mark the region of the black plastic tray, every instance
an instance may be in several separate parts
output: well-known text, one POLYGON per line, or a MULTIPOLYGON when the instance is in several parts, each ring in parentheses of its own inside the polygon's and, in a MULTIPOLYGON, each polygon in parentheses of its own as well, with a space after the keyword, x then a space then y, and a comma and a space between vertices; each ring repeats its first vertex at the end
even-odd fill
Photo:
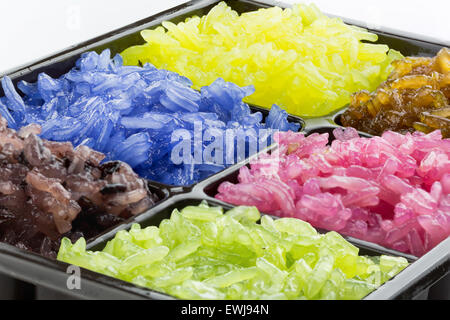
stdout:
MULTIPOLYGON (((419 258, 386 248, 377 244, 358 239, 351 237, 345 236, 343 237, 358 247, 370 250, 374 252, 381 252, 396 256, 403 256, 415 262, 397 276, 394 280, 387 283, 382 287, 368 296, 367 299, 403 299, 428 298, 428 290, 432 289, 433 293, 432 298, 437 299, 448 299, 450 288, 449 278, 450 274, 450 237, 449 237, 419 259, 419 258), (437 283, 436 288, 431 287, 437 283)), ((239 171, 244 166, 248 166, 252 159, 259 156, 264 151, 244 161, 196 185, 189 195, 199 199, 205 199, 225 206, 230 204, 218 200, 214 198, 221 183, 227 181, 237 184, 239 171)), ((336 127, 332 126, 330 127, 321 127, 315 130, 310 130, 308 134, 330 132, 336 127)), ((321 230, 320 231, 325 232, 328 230, 321 230)), ((273 146, 271 150, 277 147, 273 146)))
MULTIPOLYGON (((36 254, 27 252, 6 244, 0 244, 0 273, 51 290, 62 292, 73 298, 140 298, 165 299, 170 297, 162 294, 140 289, 127 283, 88 271, 83 271, 82 290, 69 291, 66 287, 66 264, 51 260, 36 254)), ((220 0, 194 0, 170 9, 116 30, 4 73, 0 77, 8 74, 16 85, 19 80, 36 81, 39 73, 44 72, 53 77, 57 77, 70 70, 83 52, 94 50, 100 52, 108 47, 113 55, 122 51, 130 46, 144 43, 139 31, 160 25, 162 21, 168 20, 177 23, 193 15, 204 15, 220 0)), ((441 278, 449 273, 450 256, 450 237, 420 259, 409 256, 410 261, 415 261, 393 280, 369 295, 366 299, 392 299, 397 298, 406 299, 415 298, 426 295, 429 288, 441 278)), ((88 245, 91 248, 134 222, 149 222, 152 216, 160 216, 176 203, 188 199, 205 199, 217 204, 222 203, 212 198, 214 188, 222 181, 236 179, 238 169, 249 161, 248 160, 224 170, 196 184, 185 187, 164 185, 153 182, 148 183, 164 190, 163 200, 148 211, 126 221, 93 239, 88 245)), ((379 35, 379 43, 384 43, 408 56, 433 56, 445 45, 431 39, 418 38, 409 34, 396 34, 388 30, 370 30, 379 35)), ((324 117, 302 119, 291 115, 288 120, 302 123, 302 130, 307 133, 318 132, 330 132, 339 125, 338 116, 344 109, 324 117)), ((273 1, 231 0, 226 2, 235 10, 240 13, 277 5, 281 7, 288 7, 288 5, 273 1)), ((355 239, 347 238, 356 245, 367 252, 405 255, 376 245, 355 239)), ((261 111, 265 117, 268 113, 267 109, 251 106, 253 111, 261 111)), ((20 281, 21 288, 15 287, 15 292, 30 292, 20 281)), ((448 294, 450 287, 447 276, 443 291, 448 294)), ((0 97, 4 93, 0 87, 0 97)))

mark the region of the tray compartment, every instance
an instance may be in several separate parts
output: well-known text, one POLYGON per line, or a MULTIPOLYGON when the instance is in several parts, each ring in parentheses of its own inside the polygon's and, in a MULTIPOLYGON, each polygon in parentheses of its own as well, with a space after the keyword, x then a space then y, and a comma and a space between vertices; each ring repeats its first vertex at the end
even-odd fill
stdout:
MULTIPOLYGON (((44 72, 53 77, 58 77, 67 72, 73 67, 75 62, 83 52, 94 50, 99 53, 108 47, 113 55, 118 54, 130 46, 146 43, 139 34, 143 30, 156 27, 166 20, 176 23, 180 22, 193 15, 202 16, 208 13, 220 0, 193 0, 144 19, 68 48, 39 60, 6 72, 0 76, 9 75, 15 85, 21 80, 35 82, 39 73, 44 72)), ((379 36, 378 43, 386 44, 390 47, 400 51, 405 55, 415 56, 419 55, 432 56, 436 54, 443 45, 434 43, 426 40, 413 39, 408 35, 396 35, 380 30, 369 30, 379 36)), ((235 11, 242 13, 276 5, 283 8, 289 7, 290 5, 275 1, 268 0, 264 1, 240 0, 226 0, 225 2, 235 11)), ((335 125, 334 114, 324 117, 304 120, 293 115, 289 116, 289 121, 300 123, 303 129, 307 131, 328 125, 335 125)), ((256 106, 250 106, 253 112, 259 111, 263 113, 264 118, 268 113, 267 109, 256 106)), ((0 97, 4 92, 0 87, 0 97)), ((184 186, 192 189, 194 185, 184 186)))
MULTIPOLYGON (((141 224, 142 227, 153 226, 159 226, 162 220, 170 218, 171 214, 174 209, 178 209, 180 210, 187 206, 198 206, 204 199, 205 197, 193 195, 178 196, 172 201, 167 201, 164 206, 159 207, 158 209, 139 216, 139 221, 131 221, 127 224, 122 225, 121 227, 106 234, 94 242, 90 243, 87 247, 88 250, 98 251, 103 249, 108 241, 110 241, 119 230, 129 230, 132 224, 137 222, 141 224)), ((410 263, 414 264, 417 258, 412 256, 391 250, 356 239, 349 237, 345 237, 347 240, 360 249, 360 254, 369 256, 386 255, 400 256, 406 258, 410 263)), ((210 206, 220 206, 227 210, 236 207, 208 197, 207 201, 210 206)), ((384 289, 384 285, 375 291, 382 295, 384 289)), ((398 295, 402 294, 402 288, 398 287, 398 295)), ((427 287, 419 292, 427 294, 427 287)), ((404 273, 410 266, 409 266, 399 274, 404 273)), ((389 282, 393 282, 398 275, 389 281, 389 282)), ((99 277, 110 277, 103 275, 99 275, 99 277)), ((318 231, 324 233, 326 231, 320 230, 318 231)), ((145 290, 153 291, 149 289, 142 289, 145 290)), ((277 217, 273 217, 274 219, 278 219, 277 217)), ((366 297, 369 298, 370 294, 366 297)))

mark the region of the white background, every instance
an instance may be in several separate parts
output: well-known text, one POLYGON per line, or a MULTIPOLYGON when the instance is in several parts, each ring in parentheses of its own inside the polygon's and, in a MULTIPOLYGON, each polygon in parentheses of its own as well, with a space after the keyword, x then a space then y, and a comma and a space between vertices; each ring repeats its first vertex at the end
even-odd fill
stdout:
MULTIPOLYGON (((149 16, 187 1, 179 0, 166 0, 162 1, 148 0, 128 0, 124 1, 98 0, 2 0, 0 6, 0 38, 2 43, 0 53, 0 72, 7 70, 81 42, 149 16)), ((387 27, 439 39, 443 43, 450 44, 450 0, 314 0, 321 10, 331 14, 362 21, 371 26, 387 27)), ((302 0, 280 0, 286 3, 295 3, 302 0)), ((305 0, 307 4, 312 0, 305 0)))

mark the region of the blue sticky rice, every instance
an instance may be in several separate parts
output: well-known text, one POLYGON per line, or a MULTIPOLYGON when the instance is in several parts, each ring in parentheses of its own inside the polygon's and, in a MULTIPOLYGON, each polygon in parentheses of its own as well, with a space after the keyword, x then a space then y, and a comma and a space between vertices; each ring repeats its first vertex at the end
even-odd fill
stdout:
POLYGON ((17 86, 24 96, 19 95, 9 77, 4 77, 1 82, 5 96, 0 98, 0 114, 8 121, 9 127, 17 130, 26 125, 36 123, 42 126, 41 137, 52 141, 70 141, 74 146, 85 145, 106 154, 106 160, 121 160, 128 163, 138 174, 149 179, 172 185, 190 185, 211 175, 263 148, 272 142, 271 134, 275 131, 299 131, 299 124, 287 122, 287 112, 274 105, 264 123, 260 112, 253 113, 243 99, 254 92, 253 86, 241 87, 220 78, 210 85, 202 88, 199 92, 191 88, 192 81, 171 71, 157 69, 148 63, 143 66, 124 66, 120 54, 110 59, 110 52, 107 48, 100 54, 89 52, 83 54, 72 70, 56 79, 41 72, 36 83, 19 82, 17 86))

